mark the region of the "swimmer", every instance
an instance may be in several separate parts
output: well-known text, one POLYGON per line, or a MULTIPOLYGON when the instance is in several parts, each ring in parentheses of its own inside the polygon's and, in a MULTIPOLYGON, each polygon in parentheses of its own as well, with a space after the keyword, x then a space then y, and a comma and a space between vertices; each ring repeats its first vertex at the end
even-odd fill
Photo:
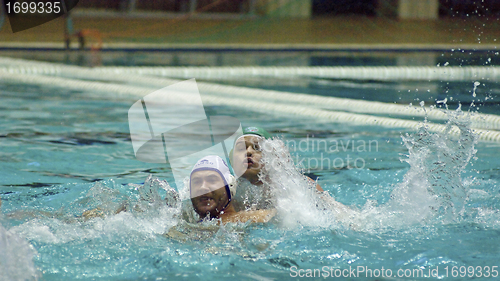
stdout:
MULTIPOLYGON (((253 186, 258 187, 258 191, 252 190, 250 192, 248 185, 242 184, 243 188, 248 188, 239 193, 235 203, 236 210, 247 209, 265 209, 274 207, 273 197, 269 185, 265 185, 263 181, 270 182, 269 176, 264 173, 264 165, 262 162, 262 150, 261 146, 263 141, 271 139, 271 134, 261 127, 247 127, 243 129, 243 135, 236 139, 234 146, 230 153, 231 164, 234 170, 235 174, 246 180, 253 186)), ((322 187, 309 177, 306 178, 316 187, 317 192, 323 192, 322 187)))
MULTIPOLYGON (((254 186, 259 187, 260 198, 242 198, 241 195, 246 192, 240 192, 237 200, 237 209, 265 209, 273 206, 271 191, 269 187, 263 184, 263 179, 269 183, 269 176, 264 174, 262 159, 262 141, 271 139, 271 134, 261 127, 248 127, 243 129, 243 135, 236 140, 234 147, 230 154, 231 163, 236 175, 246 180, 254 186)), ((336 214, 337 219, 349 223, 350 217, 358 212, 353 209, 348 207, 337 201, 326 192, 312 179, 304 175, 309 181, 314 182, 317 191, 321 198, 336 214)))
MULTIPOLYGON (((244 211, 238 212, 234 209, 232 200, 236 190, 236 182, 225 162, 218 156, 213 155, 202 158, 195 164, 190 174, 189 180, 186 182, 186 186, 189 190, 191 199, 192 207, 186 205, 187 209, 194 210, 198 217, 195 221, 206 221, 214 219, 218 219, 223 223, 234 222, 232 223, 249 221, 257 223, 261 223, 268 222, 275 214, 275 210, 266 210, 244 211)), ((86 220, 97 217, 104 217, 108 214, 116 214, 128 210, 125 206, 130 204, 125 201, 116 211, 106 212, 99 207, 83 212, 82 217, 86 220)), ((173 202, 170 203, 166 200, 168 206, 175 207, 179 199, 176 191, 165 199, 173 198, 173 202)), ((140 207, 136 206, 131 209, 140 211, 140 207)), ((187 217, 186 221, 194 221, 187 217)), ((169 188, 167 192, 175 190, 169 188)), ((149 192, 142 192, 148 194, 149 192)))
MULTIPOLYGON (((262 185, 261 172, 263 165, 261 162, 262 154, 262 150, 260 147, 260 141, 264 139, 271 139, 271 135, 264 129, 260 127, 248 127, 243 129, 243 136, 239 137, 235 142, 231 157, 232 162, 231 163, 236 174, 248 180, 252 185, 262 185)), ((323 192, 323 190, 319 184, 316 184, 316 188, 319 192, 323 192)), ((310 181, 315 181, 308 177, 310 181)))
POLYGON ((170 228, 164 236, 181 242, 185 242, 191 240, 203 240, 213 236, 220 229, 218 225, 211 224, 205 225, 200 223, 218 219, 217 223, 245 223, 249 222, 258 223, 264 223, 269 221, 276 213, 274 209, 243 211, 237 212, 233 205, 234 201, 233 199, 236 192, 236 180, 231 174, 227 165, 219 156, 212 155, 202 158, 194 165, 189 178, 185 183, 189 190, 193 209, 186 205, 189 213, 193 210, 196 214, 197 218, 188 215, 175 226, 170 228))
POLYGON ((232 199, 236 192, 236 183, 235 179, 231 174, 227 165, 220 157, 212 155, 213 156, 207 156, 199 160, 194 166, 191 173, 189 181, 189 185, 191 200, 194 210, 202 220, 220 219, 222 223, 234 222, 244 222, 251 221, 257 223, 261 223, 268 222, 275 214, 275 210, 236 211, 233 205, 232 199))

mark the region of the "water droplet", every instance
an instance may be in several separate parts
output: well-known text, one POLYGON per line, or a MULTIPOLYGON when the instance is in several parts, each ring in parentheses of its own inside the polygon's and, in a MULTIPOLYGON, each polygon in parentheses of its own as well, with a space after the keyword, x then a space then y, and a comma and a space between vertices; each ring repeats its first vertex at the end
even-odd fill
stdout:
POLYGON ((477 85, 478 87, 481 83, 477 81, 475 81, 474 84, 473 93, 473 97, 476 97, 476 93, 477 85))

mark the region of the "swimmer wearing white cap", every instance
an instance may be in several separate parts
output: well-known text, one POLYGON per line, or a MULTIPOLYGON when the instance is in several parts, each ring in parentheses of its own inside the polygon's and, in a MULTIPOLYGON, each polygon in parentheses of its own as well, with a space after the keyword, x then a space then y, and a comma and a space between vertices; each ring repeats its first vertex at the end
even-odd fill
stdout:
POLYGON ((232 200, 236 191, 236 180, 231 174, 227 165, 221 157, 213 155, 209 155, 199 160, 193 167, 190 177, 189 184, 191 200, 194 209, 202 220, 221 219, 222 223, 233 222, 246 222, 250 220, 253 222, 268 222, 275 214, 275 210, 261 210, 236 212, 232 204, 232 200))

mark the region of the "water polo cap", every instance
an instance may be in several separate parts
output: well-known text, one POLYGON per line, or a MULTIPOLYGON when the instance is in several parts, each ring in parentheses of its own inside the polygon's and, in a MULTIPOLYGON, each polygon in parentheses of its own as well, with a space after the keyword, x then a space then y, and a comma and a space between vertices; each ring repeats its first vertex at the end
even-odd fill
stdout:
POLYGON ((216 155, 209 155, 197 161, 192 170, 190 176, 189 186, 191 195, 191 178, 192 174, 198 171, 206 170, 210 170, 218 172, 224 182, 228 196, 228 202, 223 209, 225 209, 231 200, 234 196, 236 192, 236 181, 233 175, 231 175, 229 168, 225 162, 222 158, 216 155))
POLYGON ((270 139, 272 137, 271 134, 264 129, 260 127, 247 127, 243 129, 243 135, 248 135, 250 134, 257 135, 266 139, 270 139))

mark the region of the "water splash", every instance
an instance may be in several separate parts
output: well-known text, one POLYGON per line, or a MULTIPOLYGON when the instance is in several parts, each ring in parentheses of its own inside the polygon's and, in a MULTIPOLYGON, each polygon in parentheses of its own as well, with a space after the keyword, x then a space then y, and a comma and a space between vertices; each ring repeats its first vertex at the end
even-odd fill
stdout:
POLYGON ((481 83, 477 81, 474 82, 473 94, 472 94, 474 98, 477 96, 476 93, 477 87, 481 85, 481 83))
POLYGON ((37 252, 32 245, 27 242, 14 233, 7 230, 0 224, 0 279, 3 280, 21 281, 30 280, 37 280, 40 278, 40 274, 34 264, 33 259, 37 254, 37 252))
POLYGON ((178 192, 168 184, 168 182, 149 175, 143 185, 129 184, 129 186, 134 187, 137 192, 138 190, 139 197, 138 201, 133 209, 138 210, 141 212, 148 212, 154 211, 166 206, 171 208, 178 209, 180 205, 180 196, 178 192), (160 191, 161 192, 165 193, 164 198, 160 195, 160 191))
POLYGON ((401 160, 411 165, 402 182, 394 187, 389 201, 382 205, 377 205, 373 200, 368 200, 361 210, 340 204, 328 195, 319 196, 315 190, 315 183, 309 180, 293 162, 286 147, 280 139, 264 140, 261 180, 264 184, 260 187, 254 187, 254 191, 270 190, 273 198, 273 206, 277 208, 282 226, 293 227, 299 225, 321 227, 339 227, 339 223, 350 226, 357 230, 371 231, 375 230, 400 228, 414 225, 458 222, 463 217, 468 196, 468 188, 464 185, 461 175, 476 152, 474 146, 477 141, 477 136, 470 128, 470 116, 459 109, 449 114, 445 130, 440 133, 431 133, 425 121, 416 133, 403 135, 403 142, 408 150, 408 155, 401 160), (458 128, 459 132, 458 138, 451 137, 450 131, 458 128))
POLYGON ((403 141, 408 150, 408 155, 402 160, 410 164, 410 169, 405 175, 403 181, 395 187, 388 202, 380 207, 373 204, 367 204, 357 218, 359 225, 363 225, 368 230, 387 228, 398 228, 415 224, 451 223, 460 221, 465 211, 464 206, 468 197, 468 189, 464 184, 461 176, 470 160, 476 153, 474 146, 477 141, 477 136, 470 128, 470 116, 459 109, 450 114, 444 131, 440 133, 431 133, 425 123, 415 133, 404 136, 403 141), (456 126, 460 132, 458 139, 454 139, 449 132, 456 126))
POLYGON ((239 177, 237 185, 237 191, 233 201, 233 205, 237 211, 246 210, 253 210, 266 209, 273 208, 276 204, 269 185, 266 181, 263 185, 257 186, 253 185, 247 180, 239 177))
MULTIPOLYGON (((140 279, 145 271, 158 272, 158 276, 172 270, 182 274, 188 270, 207 273, 213 265, 206 260, 220 261, 222 256, 237 260, 238 264, 244 259, 255 259, 271 257, 270 262, 290 266, 286 255, 303 255, 305 259, 309 258, 308 248, 292 252, 288 249, 299 249, 303 242, 316 245, 318 240, 333 236, 331 230, 344 229, 333 206, 316 193, 315 183, 303 176, 302 170, 295 165, 286 146, 278 138, 262 143, 264 171, 267 176, 260 179, 265 183, 260 187, 247 186, 252 194, 265 205, 270 204, 278 210, 277 221, 282 228, 300 231, 284 231, 277 229, 273 237, 269 237, 269 226, 251 228, 247 225, 223 226, 182 223, 182 209, 193 211, 188 202, 180 207, 178 198, 188 198, 181 189, 179 195, 165 182, 149 176, 143 184, 116 185, 113 181, 99 182, 64 210, 71 216, 80 216, 84 209, 98 207, 104 210, 104 216, 85 219, 62 220, 54 217, 33 219, 12 228, 10 232, 26 239, 53 253, 41 253, 58 257, 65 253, 67 258, 63 261, 57 258, 50 259, 50 265, 42 266, 47 272, 68 269, 68 273, 58 272, 61 278, 89 277, 89 273, 102 278, 118 276, 124 267, 131 268, 135 278, 128 276, 129 279, 140 279), (161 235, 174 226, 178 226, 177 230, 186 235, 164 240, 161 235), (251 246, 245 245, 249 233, 253 240, 251 246), (123 206, 126 211, 116 214, 116 209, 123 206), (102 262, 109 262, 110 266, 103 267, 102 262), (279 238, 284 232, 287 238, 279 238), (276 258, 277 253, 286 256, 276 258), (262 190, 271 193, 268 197, 262 190), (81 265, 84 258, 87 265, 81 265), (318 233, 323 233, 319 239, 318 233)), ((403 141, 409 151, 404 160, 411 165, 402 182, 395 187, 390 200, 381 206, 369 200, 361 210, 352 207, 347 226, 351 225, 363 235, 371 235, 379 230, 390 232, 395 229, 398 235, 407 231, 411 233, 403 237, 415 238, 410 226, 447 223, 461 220, 468 194, 467 186, 459 176, 474 155, 476 137, 470 129, 468 117, 458 109, 450 118, 446 131, 439 134, 430 133, 425 124, 415 133, 404 136, 403 141), (457 127, 461 133, 455 140, 446 133, 457 127)), ((340 266, 350 263, 358 257, 340 249, 335 254, 324 252, 319 255, 337 259, 340 266)), ((484 210, 483 218, 497 217, 484 210)), ((341 239, 349 236, 335 231, 341 239)), ((362 247, 370 243, 361 239, 362 247)), ((342 247, 332 241, 331 247, 342 247)), ((196 222, 193 216, 188 222, 196 222)), ((245 190, 238 188, 238 194, 245 190)), ((256 202, 249 200, 250 205, 256 202)))
POLYGON ((177 193, 164 181, 155 178, 150 175, 142 185, 134 184, 129 184, 126 188, 127 193, 123 192, 123 188, 111 180, 95 183, 83 197, 69 203, 57 212, 51 215, 27 217, 23 218, 25 222, 11 228, 12 231, 29 240, 43 243, 62 244, 73 242, 83 242, 87 239, 94 239, 105 238, 111 241, 125 237, 132 241, 141 241, 148 237, 160 235, 178 222, 180 204, 177 193))
POLYGON ((263 183, 262 189, 270 190, 273 200, 274 205, 277 210, 280 224, 285 228, 289 228, 298 226, 331 227, 336 225, 336 221, 333 214, 326 208, 324 203, 316 190, 316 183, 309 178, 303 175, 302 171, 295 165, 288 149, 284 144, 282 140, 276 138, 272 140, 262 140, 262 161, 263 167, 260 175, 260 179, 263 183))

